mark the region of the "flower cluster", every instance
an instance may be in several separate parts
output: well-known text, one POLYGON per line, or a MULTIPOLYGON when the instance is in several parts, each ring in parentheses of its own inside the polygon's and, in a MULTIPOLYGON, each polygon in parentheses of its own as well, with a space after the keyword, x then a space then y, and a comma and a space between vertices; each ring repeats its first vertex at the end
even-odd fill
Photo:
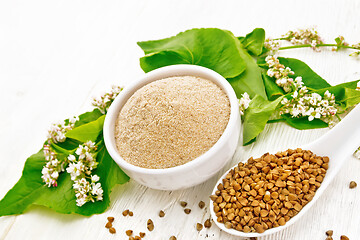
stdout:
POLYGON ((314 27, 310 27, 312 28, 300 29, 293 31, 289 31, 282 37, 289 41, 293 44, 295 45, 310 44, 313 49, 316 50, 318 44, 322 44, 323 42, 317 31, 314 27))
POLYGON ((63 161, 59 161, 57 157, 57 155, 51 148, 50 144, 45 144, 43 148, 43 152, 45 157, 46 163, 42 170, 42 175, 41 177, 45 183, 48 187, 56 187, 57 185, 57 180, 60 172, 64 171, 65 162, 63 161))
POLYGON ((64 171, 64 169, 67 163, 66 159, 58 159, 56 152, 52 149, 51 145, 52 143, 65 142, 66 138, 65 134, 70 130, 74 128, 75 124, 78 119, 77 117, 74 117, 60 123, 52 124, 51 128, 48 131, 48 138, 43 148, 43 151, 46 162, 42 170, 42 175, 41 177, 45 183, 49 187, 57 187, 57 180, 60 173, 64 171))
POLYGON ((335 40, 339 46, 349 46, 349 43, 345 41, 345 40, 344 36, 338 35, 340 36, 335 39, 335 40))
POLYGON ((336 115, 337 111, 334 94, 332 94, 327 90, 322 97, 319 93, 308 93, 308 90, 305 86, 297 90, 291 95, 291 99, 284 98, 281 102, 282 106, 280 109, 280 114, 289 114, 293 117, 298 117, 307 116, 309 121, 316 119, 321 119, 327 122, 331 125, 334 123, 334 116, 336 115))
POLYGON ((264 47, 270 51, 270 54, 274 54, 279 50, 280 46, 280 42, 271 38, 267 38, 264 43, 264 47))
POLYGON ((76 121, 78 121, 78 117, 74 117, 62 122, 56 123, 51 125, 50 129, 48 131, 48 140, 50 140, 55 143, 62 142, 63 142, 66 140, 66 136, 65 135, 69 130, 73 129, 76 121))
POLYGON ((81 207, 83 205, 87 202, 92 201, 101 201, 103 198, 103 190, 99 181, 100 180, 99 176, 95 175, 91 175, 92 170, 96 169, 98 164, 96 161, 96 151, 97 147, 94 142, 89 141, 79 146, 74 153, 78 156, 73 155, 69 155, 68 158, 69 164, 66 170, 70 174, 72 182, 74 181, 73 187, 75 191, 76 200, 77 206, 81 207))
POLYGON ((291 92, 303 86, 302 78, 301 77, 297 77, 294 79, 290 77, 289 76, 289 75, 293 75, 294 73, 289 67, 285 67, 282 63, 281 65, 279 61, 275 56, 268 55, 265 60, 269 68, 267 72, 267 75, 271 77, 275 77, 275 81, 277 85, 283 88, 285 92, 291 92))
POLYGON ((239 107, 240 115, 243 115, 245 110, 248 108, 251 100, 247 92, 245 92, 239 100, 239 107))
POLYGON ((293 92, 290 99, 284 98, 281 102, 280 114, 289 114, 293 117, 300 117, 307 116, 309 121, 315 120, 315 118, 324 120, 332 124, 337 111, 335 100, 335 96, 328 91, 324 92, 324 97, 317 93, 309 93, 307 88, 304 84, 301 77, 299 76, 294 79, 288 76, 295 73, 288 67, 286 67, 280 63, 277 57, 268 55, 265 60, 269 68, 266 75, 276 78, 275 82, 278 86, 283 88, 285 92, 293 92))
POLYGON ((123 89, 122 87, 118 86, 112 86, 112 88, 110 91, 110 92, 104 94, 98 98, 93 98, 93 100, 92 105, 99 109, 101 112, 101 113, 105 114, 113 101, 116 97, 123 89))

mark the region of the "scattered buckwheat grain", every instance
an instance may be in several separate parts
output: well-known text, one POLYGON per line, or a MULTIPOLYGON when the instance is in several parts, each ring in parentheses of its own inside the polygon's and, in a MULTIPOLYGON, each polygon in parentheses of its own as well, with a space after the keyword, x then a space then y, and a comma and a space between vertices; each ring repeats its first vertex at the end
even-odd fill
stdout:
POLYGON ((187 206, 187 202, 183 201, 180 201, 180 205, 184 208, 187 206))
POLYGON ((357 183, 355 181, 351 181, 349 185, 349 188, 352 189, 357 187, 357 183))
POLYGON ((200 201, 198 205, 200 209, 203 209, 205 206, 205 202, 201 201, 200 201))
POLYGON ((192 209, 187 208, 185 209, 184 210, 184 211, 186 214, 190 214, 191 210, 192 209))
POLYGON ((160 210, 159 215, 159 217, 164 217, 165 215, 164 211, 162 210, 160 210))

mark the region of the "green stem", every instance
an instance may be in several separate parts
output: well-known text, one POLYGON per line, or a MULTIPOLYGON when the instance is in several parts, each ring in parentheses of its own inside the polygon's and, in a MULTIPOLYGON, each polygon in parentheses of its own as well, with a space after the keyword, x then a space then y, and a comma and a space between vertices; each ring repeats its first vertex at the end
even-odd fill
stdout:
POLYGON ((277 40, 286 40, 290 39, 286 37, 283 37, 279 38, 271 39, 276 41, 277 40))
POLYGON ((267 123, 272 123, 281 122, 285 122, 286 120, 282 118, 280 119, 276 119, 268 120, 267 123))
MULTIPOLYGON (((335 47, 351 49, 358 50, 360 49, 350 46, 346 46, 342 45, 340 46, 336 44, 317 44, 316 47, 335 47)), ((298 48, 313 47, 309 44, 304 44, 302 45, 295 45, 283 47, 280 47, 279 50, 293 49, 298 48)))

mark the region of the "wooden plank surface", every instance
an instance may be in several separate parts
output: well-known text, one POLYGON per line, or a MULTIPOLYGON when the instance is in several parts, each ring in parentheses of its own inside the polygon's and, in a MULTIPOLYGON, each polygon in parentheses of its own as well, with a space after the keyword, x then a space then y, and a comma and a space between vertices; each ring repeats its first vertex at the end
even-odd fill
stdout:
MULTIPOLYGON (((91 97, 99 95, 113 84, 127 84, 143 74, 139 66, 139 58, 143 55, 136 41, 164 38, 193 27, 217 27, 230 30, 237 35, 244 35, 256 27, 263 27, 269 36, 278 37, 290 29, 316 25, 323 38, 329 42, 340 34, 351 42, 360 42, 360 2, 356 0, 338 1, 334 0, 270 1, 218 1, 212 0, 184 1, 153 0, 113 1, 66 1, 43 0, 15 1, 0 1, 0 117, 0 137, 1 155, 0 182, 0 199, 19 179, 26 158, 39 149, 46 136, 46 131, 52 122, 76 115, 91 109, 90 103, 91 97)), ((173 234, 179 239, 240 239, 220 231, 216 226, 198 233, 195 228, 196 222, 202 222, 209 217, 209 206, 208 197, 217 178, 226 170, 222 170, 217 176, 198 186, 180 191, 157 191, 139 185, 133 181, 115 188, 111 196, 111 207, 103 214, 87 217, 59 214, 42 207, 32 207, 24 215, 0 217, 0 239, 126 239, 125 230, 132 229, 136 233, 143 231, 147 234, 146 239, 167 239, 173 234), (117 233, 111 236, 104 227, 107 216, 114 216, 117 233), (189 215, 184 214, 179 204, 180 200, 187 201, 192 211, 189 215), (156 229, 151 233, 146 230, 146 220, 152 218, 156 229), (134 213, 133 217, 122 217, 121 212, 129 207, 134 213), (201 199, 206 202, 206 210, 200 210, 196 205, 201 199), (156 215, 161 208, 167 215, 161 219, 156 215)), ((295 224, 282 232, 259 239, 262 240, 286 240, 325 239, 325 230, 334 229, 334 240, 345 234, 352 240, 360 239, 360 188, 349 189, 348 184, 352 179, 360 183, 360 161, 350 157, 347 162, 324 194, 307 214, 295 224)), ((293 129, 282 123, 268 125, 255 144, 245 147, 239 146, 233 160, 226 168, 250 157, 308 143, 325 133, 328 129, 301 131, 293 129)), ((282 53, 283 56, 299 58, 307 63, 319 74, 332 84, 360 79, 360 61, 349 57, 344 53, 334 53, 327 49, 318 54, 310 50, 289 50, 282 53)))

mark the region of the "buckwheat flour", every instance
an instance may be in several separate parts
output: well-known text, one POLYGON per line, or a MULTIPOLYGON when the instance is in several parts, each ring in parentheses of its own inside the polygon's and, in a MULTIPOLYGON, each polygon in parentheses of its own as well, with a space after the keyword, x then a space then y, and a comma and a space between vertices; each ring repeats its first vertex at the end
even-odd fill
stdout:
POLYGON ((124 160, 134 165, 145 168, 170 168, 184 164, 203 154, 215 144, 225 130, 230 114, 230 102, 225 93, 215 84, 209 80, 192 76, 178 76, 158 80, 146 85, 135 92, 124 105, 119 114, 115 129, 115 138, 118 151, 124 160))

